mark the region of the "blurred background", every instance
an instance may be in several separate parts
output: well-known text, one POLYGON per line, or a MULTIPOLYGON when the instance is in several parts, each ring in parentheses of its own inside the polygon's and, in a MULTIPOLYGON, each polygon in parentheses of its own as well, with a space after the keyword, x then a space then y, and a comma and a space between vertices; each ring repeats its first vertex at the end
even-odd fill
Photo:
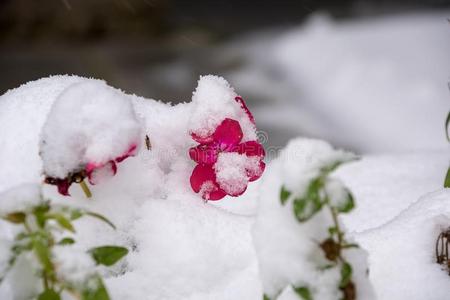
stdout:
POLYGON ((255 115, 258 127, 266 133, 264 140, 267 147, 283 147, 290 138, 300 135, 327 139, 336 145, 361 153, 405 152, 446 148, 443 123, 450 106, 450 93, 447 86, 450 76, 450 0, 397 1, 381 0, 281 0, 277 1, 213 0, 184 1, 180 0, 0 0, 0 94, 29 81, 55 74, 73 74, 104 79, 111 85, 129 93, 173 103, 189 101, 200 74, 215 74, 224 76, 246 100, 255 115))

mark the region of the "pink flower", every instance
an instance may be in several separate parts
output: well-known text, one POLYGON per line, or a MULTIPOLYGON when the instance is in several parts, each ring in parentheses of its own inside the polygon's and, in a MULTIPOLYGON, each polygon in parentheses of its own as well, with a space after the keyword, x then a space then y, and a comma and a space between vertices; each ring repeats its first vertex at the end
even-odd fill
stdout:
POLYGON ((45 179, 45 183, 49 184, 56 185, 59 193, 65 196, 70 196, 68 191, 72 183, 80 183, 87 177, 90 184, 95 185, 99 183, 103 177, 107 176, 109 177, 114 176, 117 172, 117 164, 123 161, 128 157, 136 155, 137 149, 137 144, 132 144, 124 153, 117 157, 104 163, 88 162, 82 170, 73 172, 68 174, 66 178, 61 179, 47 176, 45 179))
MULTIPOLYGON (((191 135, 194 140, 200 143, 198 146, 190 148, 189 153, 191 159, 198 163, 194 169, 190 178, 191 187, 196 193, 200 193, 205 200, 219 200, 228 195, 235 197, 244 193, 247 187, 248 183, 256 180, 261 176, 265 168, 265 164, 263 161, 265 154, 264 149, 260 143, 256 141, 249 141, 241 143, 243 137, 243 133, 239 122, 233 119, 225 118, 210 137, 200 137, 192 133, 191 135)), ((241 97, 236 97, 236 101, 240 103, 242 108, 246 113, 250 120, 254 123, 253 117, 241 97)))

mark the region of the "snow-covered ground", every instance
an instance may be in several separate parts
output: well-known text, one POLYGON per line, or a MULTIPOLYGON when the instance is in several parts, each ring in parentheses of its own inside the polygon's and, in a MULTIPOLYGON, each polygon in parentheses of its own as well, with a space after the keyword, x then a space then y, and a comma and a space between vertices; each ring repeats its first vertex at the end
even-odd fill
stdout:
MULTIPOLYGON (((303 255, 309 255, 314 238, 323 238, 320 228, 330 218, 319 214, 311 225, 300 226, 278 199, 280 187, 289 171, 302 179, 302 160, 277 158, 268 163, 263 178, 250 184, 245 194, 237 198, 227 197, 221 201, 204 203, 201 197, 190 189, 189 178, 195 163, 189 159, 188 150, 194 143, 189 133, 204 130, 211 133, 223 118, 231 117, 241 122, 244 141, 255 139, 255 132, 246 115, 232 99, 235 95, 222 80, 210 77, 201 83, 192 100, 173 106, 112 90, 101 84, 90 91, 82 86, 87 79, 74 76, 56 76, 28 83, 0 97, 0 195, 0 207, 6 209, 12 198, 2 192, 24 183, 42 183, 42 169, 58 160, 43 153, 42 137, 52 138, 65 131, 83 145, 90 132, 78 127, 82 112, 115 125, 115 112, 103 118, 112 108, 99 103, 101 111, 75 111, 59 121, 50 114, 58 111, 54 101, 67 101, 67 88, 79 87, 86 92, 86 102, 110 92, 120 98, 117 102, 132 103, 136 116, 129 112, 128 116, 132 129, 137 119, 143 130, 139 133, 142 143, 146 134, 151 137, 151 151, 141 144, 136 156, 119 162, 116 175, 105 182, 91 187, 93 199, 86 199, 77 184, 70 188, 71 198, 58 195, 55 186, 45 185, 43 194, 57 203, 85 207, 108 216, 118 227, 116 231, 88 219, 77 221, 77 238, 82 248, 108 243, 122 244, 132 250, 115 272, 105 272, 107 286, 113 299, 261 299, 263 292, 274 295, 288 283, 313 282, 326 285, 336 281, 338 274, 331 272, 316 273, 303 255), (70 132, 50 123, 74 125, 70 132), (45 126, 52 126, 51 130, 42 130, 45 126)), ((439 230, 450 227, 450 193, 442 188, 448 161, 448 150, 443 132, 449 97, 446 84, 450 68, 447 13, 336 23, 320 15, 302 27, 280 35, 244 41, 249 67, 244 71, 228 75, 244 90, 252 89, 277 102, 259 104, 255 112, 257 124, 322 137, 368 154, 339 168, 332 176, 341 180, 352 191, 356 201, 356 209, 341 217, 349 238, 362 246, 352 257, 359 299, 445 300, 450 290, 450 277, 434 261, 434 244, 439 230)), ((0 286, 0 299, 27 299, 34 289, 29 269, 19 265, 0 286)), ((104 138, 115 147, 103 149, 114 158, 126 149, 136 132, 117 132, 123 139, 94 134, 95 142, 104 138)), ((318 299, 339 299, 339 290, 324 288, 314 292, 318 299)), ((11 239, 13 231, 7 223, 0 221, 0 241, 11 239)), ((293 148, 297 151, 312 151, 314 145, 307 141, 293 148)), ((293 292, 286 288, 280 298, 291 299, 293 292)), ((101 123, 93 125, 96 131, 109 130, 101 123)), ((69 146, 74 139, 56 140, 69 146)), ((1 242, 0 254, 4 254, 6 243, 1 242)), ((233 56, 233 46, 226 50, 233 56)))

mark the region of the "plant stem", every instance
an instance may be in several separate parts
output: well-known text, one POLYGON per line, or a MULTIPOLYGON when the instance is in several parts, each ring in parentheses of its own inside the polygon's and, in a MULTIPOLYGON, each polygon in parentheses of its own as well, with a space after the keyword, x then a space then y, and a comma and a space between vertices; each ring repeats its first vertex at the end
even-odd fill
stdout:
POLYGON ((84 180, 83 180, 79 183, 81 187, 87 198, 91 198, 92 196, 92 194, 90 190, 86 184, 84 180))
POLYGON ((335 226, 338 239, 338 243, 342 248, 343 244, 343 234, 340 229, 340 225, 338 220, 336 211, 333 207, 328 204, 326 205, 329 207, 332 217, 334 225, 335 226))

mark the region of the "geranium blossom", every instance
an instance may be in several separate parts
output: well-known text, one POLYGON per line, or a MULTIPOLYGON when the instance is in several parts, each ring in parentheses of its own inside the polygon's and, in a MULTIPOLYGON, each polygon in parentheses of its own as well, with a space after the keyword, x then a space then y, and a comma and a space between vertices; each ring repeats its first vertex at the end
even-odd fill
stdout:
POLYGON ((102 178, 114 176, 117 172, 117 164, 123 161, 128 157, 136 155, 137 149, 137 144, 132 144, 124 153, 117 157, 113 159, 109 160, 105 162, 99 163, 91 161, 86 164, 83 169, 69 173, 66 178, 56 178, 47 176, 45 179, 45 183, 56 185, 59 193, 65 196, 70 196, 68 191, 72 183, 80 183, 87 177, 90 184, 94 185, 99 183, 102 178))
MULTIPOLYGON (((192 132, 191 137, 200 144, 195 147, 190 148, 189 153, 191 159, 199 164, 194 168, 190 179, 191 187, 196 193, 200 193, 205 200, 219 200, 228 195, 236 197, 244 193, 249 182, 257 180, 262 174, 265 168, 265 164, 263 161, 265 154, 264 149, 260 143, 256 141, 251 141, 241 142, 243 138, 243 131, 238 121, 230 118, 226 118, 218 125, 213 134, 207 137, 200 137, 192 132)), ((240 105, 254 125, 254 119, 241 97, 236 97, 236 100, 240 105)))

